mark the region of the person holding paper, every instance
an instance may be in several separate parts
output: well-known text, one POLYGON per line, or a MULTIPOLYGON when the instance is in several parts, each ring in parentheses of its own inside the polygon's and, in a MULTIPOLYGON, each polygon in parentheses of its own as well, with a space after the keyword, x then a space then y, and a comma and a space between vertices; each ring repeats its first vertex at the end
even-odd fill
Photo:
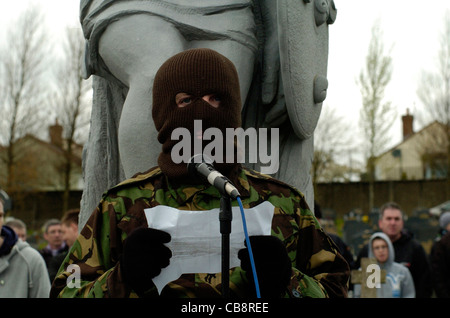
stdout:
MULTIPOLYGON (((82 230, 52 285, 51 297, 221 297, 221 270, 214 272, 185 272, 159 290, 153 282, 178 256, 179 251, 171 247, 179 234, 165 230, 164 225, 171 223, 176 213, 212 213, 220 207, 221 194, 215 187, 189 174, 186 163, 175 160, 173 150, 182 140, 174 138, 175 129, 185 128, 193 138, 189 141, 194 151, 201 143, 202 152, 210 144, 203 132, 209 128, 216 128, 224 134, 227 128, 237 128, 241 126, 240 112, 241 104, 238 75, 232 62, 212 49, 197 48, 184 51, 171 57, 161 66, 154 79, 152 115, 162 147, 157 166, 135 176, 108 190, 82 230), (79 284, 67 284, 76 275, 67 269, 69 265, 77 265, 79 269, 79 284), (159 218, 158 228, 148 227, 157 222, 147 218, 146 214, 159 218), (202 131, 195 131, 194 120, 202 120, 202 131)), ((349 274, 349 267, 333 242, 320 226, 307 204, 302 193, 285 183, 246 168, 236 160, 239 154, 239 144, 232 141, 233 153, 226 152, 226 143, 215 148, 214 167, 231 181, 238 190, 245 210, 258 214, 269 207, 270 211, 269 234, 250 236, 250 239, 262 298, 293 297, 346 297, 349 274)), ((255 298, 255 287, 246 246, 242 245, 237 255, 229 255, 238 259, 239 265, 230 268, 230 298, 255 298)), ((175 226, 191 228, 193 233, 209 230, 207 225, 190 222, 188 217, 175 221, 175 226)), ((189 237, 193 249, 212 240, 189 237)), ((234 199, 231 205, 238 206, 234 199)))

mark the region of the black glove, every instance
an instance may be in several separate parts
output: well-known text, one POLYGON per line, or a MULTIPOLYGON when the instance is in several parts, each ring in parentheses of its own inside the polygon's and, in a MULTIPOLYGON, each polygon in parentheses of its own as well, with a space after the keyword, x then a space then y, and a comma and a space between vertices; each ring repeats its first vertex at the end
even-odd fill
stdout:
MULTIPOLYGON (((261 297, 266 298, 275 298, 279 297, 285 292, 286 288, 290 282, 291 274, 291 262, 289 258, 285 247, 282 241, 273 236, 250 236, 250 240, 260 291, 261 297)), ((241 268, 246 271, 246 276, 255 292, 256 292, 254 282, 253 274, 249 257, 248 248, 245 248, 238 251, 238 257, 241 261, 241 268)))
POLYGON ((160 274, 161 270, 169 265, 172 254, 171 250, 163 244, 170 242, 171 238, 169 233, 154 229, 148 228, 139 228, 135 230, 125 239, 124 244, 123 252, 120 259, 121 271, 123 279, 127 285, 133 289, 136 293, 141 294, 151 287, 152 278, 160 274))

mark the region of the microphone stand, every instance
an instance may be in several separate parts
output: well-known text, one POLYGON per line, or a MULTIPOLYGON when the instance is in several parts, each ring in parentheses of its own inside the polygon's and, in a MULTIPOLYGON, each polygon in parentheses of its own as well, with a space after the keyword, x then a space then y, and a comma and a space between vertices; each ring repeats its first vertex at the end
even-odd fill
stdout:
POLYGON ((220 232, 222 235, 222 251, 221 249, 222 257, 222 294, 224 298, 229 298, 229 275, 230 253, 230 238, 232 217, 231 198, 227 195, 222 195, 220 202, 220 211, 219 215, 220 227, 220 232))

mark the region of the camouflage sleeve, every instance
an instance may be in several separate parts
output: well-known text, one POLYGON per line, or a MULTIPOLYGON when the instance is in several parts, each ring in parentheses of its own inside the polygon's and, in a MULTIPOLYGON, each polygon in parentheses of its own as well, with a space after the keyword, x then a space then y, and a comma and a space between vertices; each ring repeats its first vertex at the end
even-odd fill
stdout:
POLYGON ((298 232, 296 248, 295 259, 291 258, 293 262, 293 274, 287 294, 292 297, 346 297, 349 275, 349 268, 347 263, 343 257, 339 254, 337 246, 324 231, 302 197, 297 196, 294 202, 295 214, 299 216, 298 227, 298 232))
POLYGON ((118 260, 122 247, 122 236, 124 235, 117 226, 118 221, 122 218, 120 211, 124 210, 119 207, 123 203, 113 197, 105 196, 91 216, 64 260, 52 285, 50 297, 73 298, 77 297, 82 298, 93 298, 126 297, 130 296, 130 291, 123 282, 120 272, 120 264, 118 260))
MULTIPOLYGON (((294 189, 287 189, 276 184, 264 183, 258 184, 254 182, 252 184, 260 194, 264 192, 270 194, 266 199, 276 207, 272 225, 272 234, 284 242, 292 263, 292 271, 291 282, 287 289, 284 297, 296 298, 301 297, 312 297, 316 298, 329 297, 346 297, 349 274, 349 268, 347 263, 339 253, 335 244, 323 230, 307 204, 302 194, 294 189)), ((245 276, 236 271, 232 277, 236 286, 245 285, 245 276)))

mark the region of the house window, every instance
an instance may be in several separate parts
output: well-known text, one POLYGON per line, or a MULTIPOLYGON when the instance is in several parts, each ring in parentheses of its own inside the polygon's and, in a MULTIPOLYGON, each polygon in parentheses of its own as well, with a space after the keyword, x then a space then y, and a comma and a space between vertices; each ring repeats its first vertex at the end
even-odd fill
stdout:
POLYGON ((442 179, 447 177, 448 170, 447 163, 447 159, 445 155, 443 154, 436 154, 430 157, 431 160, 426 160, 429 162, 424 162, 425 178, 426 179, 442 179))

